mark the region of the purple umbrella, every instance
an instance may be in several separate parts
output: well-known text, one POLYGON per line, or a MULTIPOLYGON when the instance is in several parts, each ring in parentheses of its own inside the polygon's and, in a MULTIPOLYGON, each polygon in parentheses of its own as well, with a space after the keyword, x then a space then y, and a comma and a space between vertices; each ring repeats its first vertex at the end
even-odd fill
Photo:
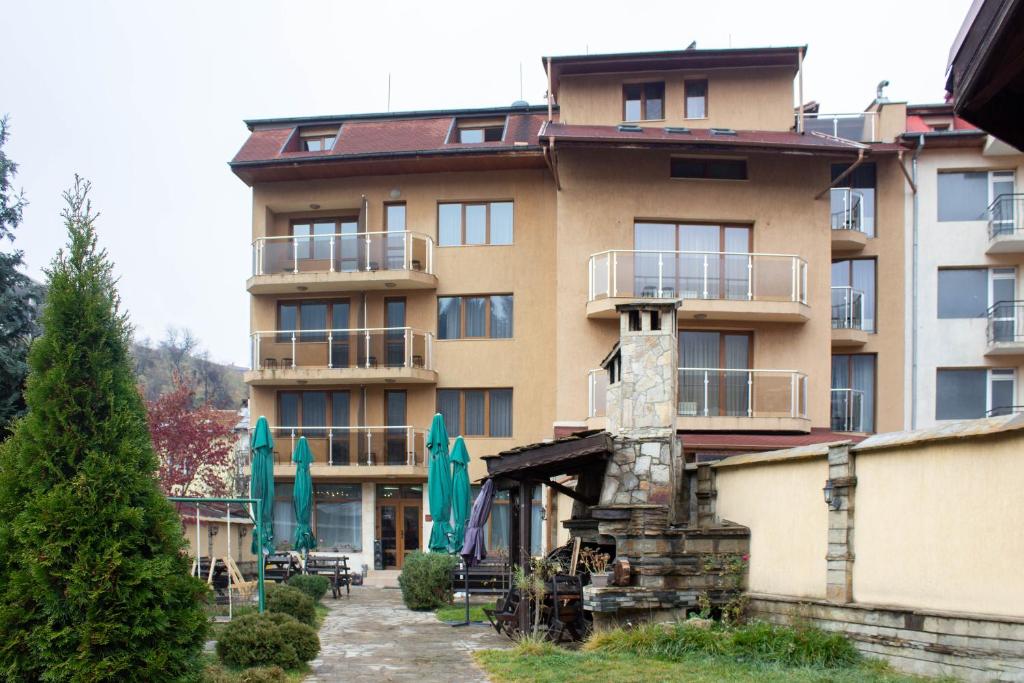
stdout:
POLYGON ((465 533, 465 539, 460 553, 468 566, 473 566, 485 559, 487 555, 485 544, 484 527, 490 514, 494 491, 493 479, 486 479, 474 503, 465 533))

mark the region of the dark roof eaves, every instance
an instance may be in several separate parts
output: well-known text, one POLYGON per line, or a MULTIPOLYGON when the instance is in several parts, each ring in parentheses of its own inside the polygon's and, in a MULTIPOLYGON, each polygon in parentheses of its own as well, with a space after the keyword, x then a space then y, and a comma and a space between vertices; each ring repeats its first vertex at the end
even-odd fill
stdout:
POLYGON ((313 157, 292 157, 228 162, 231 168, 249 168, 283 164, 287 165, 304 164, 321 164, 354 160, 363 160, 382 159, 423 156, 444 156, 455 155, 476 156, 499 155, 510 153, 529 152, 542 153, 541 145, 528 145, 493 147, 478 149, 457 148, 445 149, 432 148, 430 149, 383 152, 376 151, 353 154, 336 154, 313 157))
POLYGON ((714 56, 745 55, 761 53, 766 54, 783 54, 787 52, 802 50, 806 56, 808 45, 801 45, 770 47, 702 49, 657 51, 649 52, 634 52, 549 56, 542 57, 542 61, 545 65, 550 58, 552 65, 569 62, 594 62, 633 59, 647 59, 670 58, 686 55, 705 56, 714 56))
POLYGON ((397 120, 405 119, 432 118, 451 116, 474 116, 547 113, 547 105, 529 105, 525 107, 500 107, 422 110, 317 116, 252 119, 243 120, 250 131, 259 126, 278 127, 289 125, 307 125, 341 123, 348 121, 397 120))

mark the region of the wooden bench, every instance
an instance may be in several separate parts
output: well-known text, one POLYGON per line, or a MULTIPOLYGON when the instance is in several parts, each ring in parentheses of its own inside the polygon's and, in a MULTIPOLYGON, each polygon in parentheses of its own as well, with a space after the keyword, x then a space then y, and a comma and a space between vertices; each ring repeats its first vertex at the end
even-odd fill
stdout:
MULTIPOLYGON (((468 567, 468 591, 470 595, 503 595, 507 593, 511 585, 509 564, 505 563, 500 564, 484 564, 468 567)), ((463 592, 467 590, 467 570, 457 566, 451 570, 451 583, 453 592, 463 592)))
POLYGON ((265 559, 264 572, 265 581, 272 581, 280 583, 286 582, 292 575, 301 573, 301 565, 296 557, 289 553, 272 553, 265 559))
POLYGON ((352 579, 347 562, 349 556, 319 556, 311 555, 306 559, 305 574, 325 576, 329 579, 331 585, 332 597, 336 599, 340 597, 341 590, 343 586, 347 597, 349 596, 352 579))

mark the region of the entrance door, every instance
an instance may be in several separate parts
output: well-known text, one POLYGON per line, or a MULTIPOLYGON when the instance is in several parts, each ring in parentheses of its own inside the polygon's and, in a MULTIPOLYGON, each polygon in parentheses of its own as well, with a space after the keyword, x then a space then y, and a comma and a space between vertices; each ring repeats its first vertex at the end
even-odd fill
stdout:
POLYGON ((377 486, 377 514, 376 523, 377 537, 381 542, 384 569, 401 569, 407 554, 420 549, 421 539, 421 519, 423 488, 421 484, 410 485, 381 484, 377 486))
POLYGON ((408 465, 407 431, 405 427, 406 423, 406 391, 385 391, 384 396, 385 400, 386 452, 386 465, 408 465))

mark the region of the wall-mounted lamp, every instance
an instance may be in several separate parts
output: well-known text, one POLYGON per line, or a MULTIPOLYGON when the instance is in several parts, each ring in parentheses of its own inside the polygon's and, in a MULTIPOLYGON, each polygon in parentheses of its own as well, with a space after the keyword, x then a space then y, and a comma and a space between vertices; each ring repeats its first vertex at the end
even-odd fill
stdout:
POLYGON ((321 209, 320 204, 312 203, 309 205, 311 209, 316 210, 321 209))
POLYGON ((401 190, 398 188, 394 188, 390 190, 389 195, 391 199, 396 199, 400 197, 401 195, 401 190))
POLYGON ((823 489, 824 500, 829 509, 834 510, 838 510, 841 505, 841 500, 837 494, 836 496, 835 488, 831 479, 828 479, 823 489))
POLYGON ((218 527, 211 524, 208 529, 209 530, 209 534, 211 537, 217 535, 219 531, 218 527))

